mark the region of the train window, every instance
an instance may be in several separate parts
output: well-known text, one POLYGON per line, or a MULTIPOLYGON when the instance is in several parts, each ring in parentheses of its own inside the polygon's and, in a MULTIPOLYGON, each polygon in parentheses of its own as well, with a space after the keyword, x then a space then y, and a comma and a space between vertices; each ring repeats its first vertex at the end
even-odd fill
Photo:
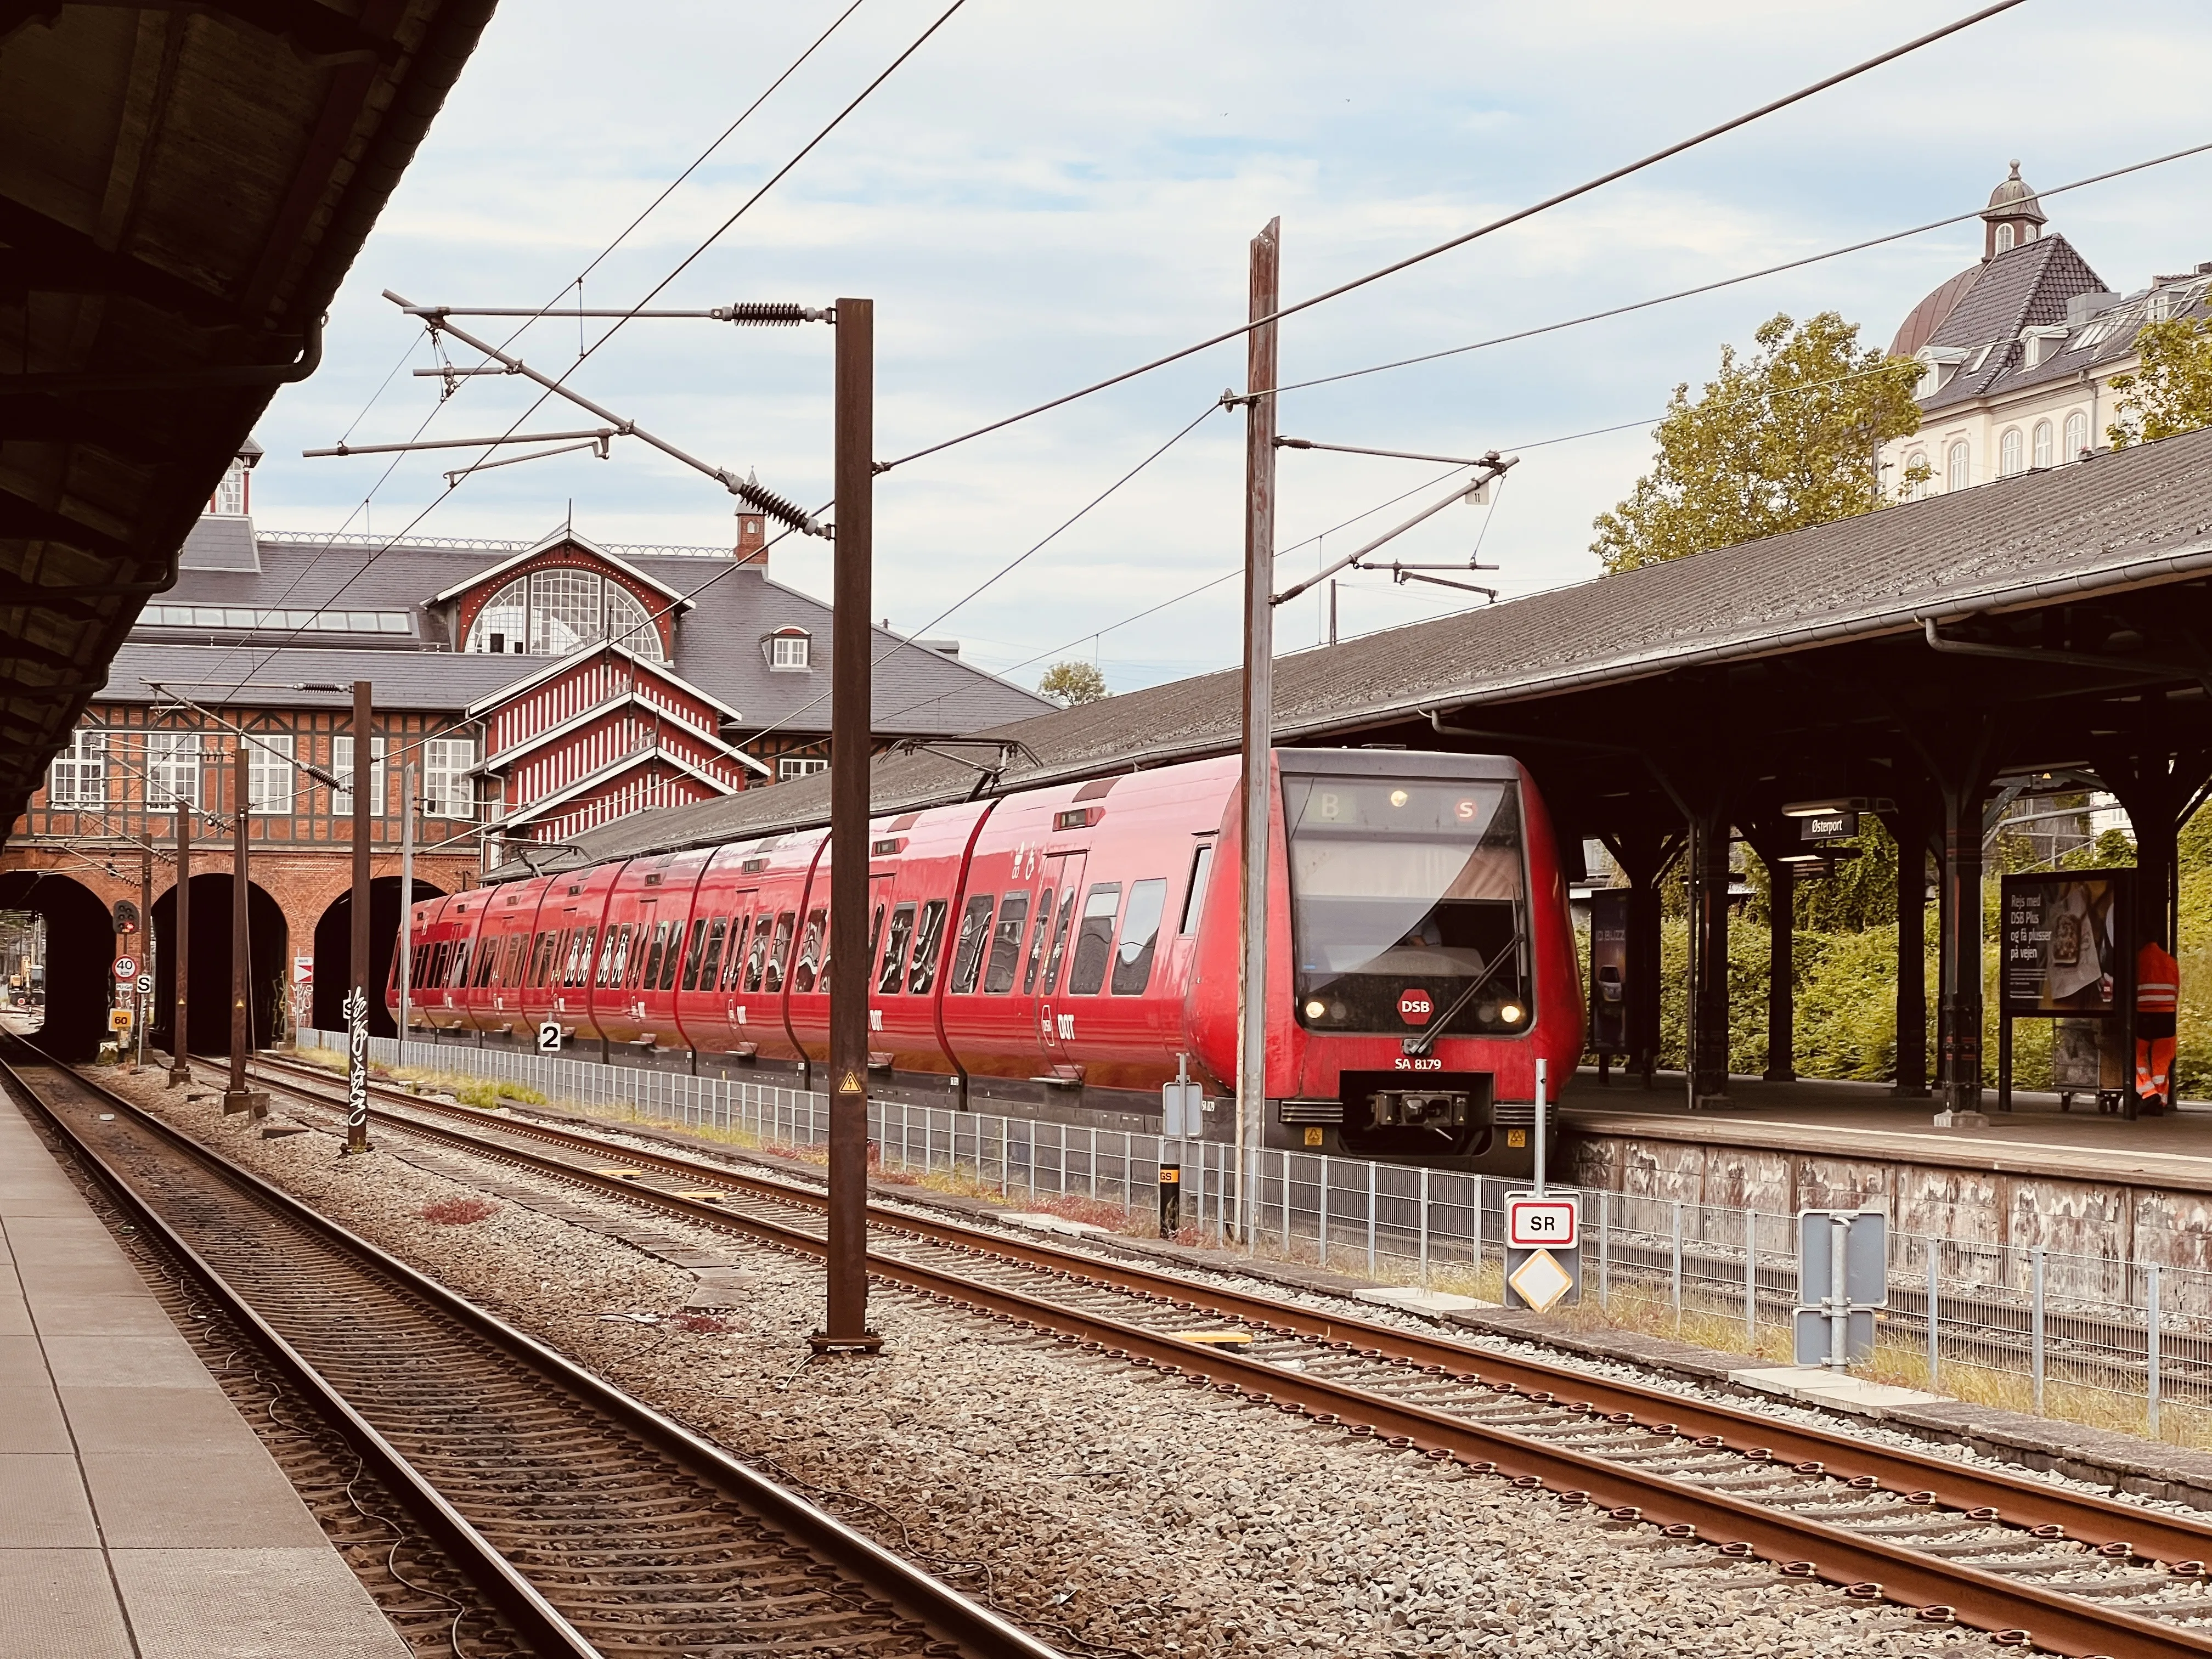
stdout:
POLYGON ((488 986, 499 963, 501 941, 495 939, 489 943, 487 949, 479 955, 473 984, 475 988, 483 988, 488 986))
POLYGON ((427 984, 438 981, 439 972, 447 963, 447 945, 442 942, 428 947, 427 951, 410 961, 410 986, 418 988, 427 984))
POLYGON ((907 990, 912 994, 927 994, 933 989, 940 957, 944 924, 949 907, 947 900, 928 901, 923 908, 911 958, 907 990))
POLYGON ((1166 884, 1165 879, 1148 879, 1133 883, 1122 926, 1121 943, 1115 956, 1110 989, 1116 995, 1140 995, 1146 988, 1164 905, 1166 884))
POLYGON ((764 988, 772 994, 781 990, 797 916, 795 912, 782 912, 776 915, 774 936, 765 972, 764 988))
POLYGON ((996 902, 994 895, 983 895, 970 898, 964 909, 956 944, 955 962, 949 988, 955 994, 973 994, 992 932, 992 921, 996 902))
POLYGON ((1084 902, 1082 919, 1068 980, 1069 995, 1097 994, 1103 983, 1111 951, 1115 918, 1120 908, 1121 888, 1118 883, 1092 884, 1084 902))
POLYGON ((458 988, 466 984, 471 950, 471 941, 465 939, 459 943, 451 970, 441 983, 458 988))
POLYGON ((542 988, 546 985, 561 936, 556 930, 545 930, 536 934, 526 985, 531 988, 542 988))
POLYGON ((661 963, 665 951, 670 924, 664 921, 656 924, 644 963, 640 988, 649 990, 654 988, 659 975, 661 963))
POLYGON ((685 955, 680 988, 684 992, 695 991, 698 987, 703 960, 705 941, 709 924, 708 918, 701 916, 692 921, 689 949, 685 955))
POLYGON ((532 936, 526 928, 513 935, 500 981, 503 986, 520 989, 523 985, 532 936))
POLYGON ((668 924, 670 933, 666 951, 662 960, 657 987, 658 990, 667 991, 675 988, 679 957, 683 951, 684 927, 681 920, 668 924))
MULTIPOLYGON (((998 921, 992 933, 988 967, 983 981, 983 989, 988 994, 1006 994, 1012 989, 1020 963, 1030 897, 1025 891, 1006 895, 1000 910, 998 921)), ((1048 908, 1050 898, 1048 890, 1044 900, 1048 908)))
POLYGON ((718 981, 721 954, 728 926, 728 917, 718 915, 711 919, 704 955, 697 971, 697 988, 711 992, 715 988, 718 981))
POLYGON ((907 948, 913 936, 917 906, 911 903, 897 905, 891 914, 890 925, 878 969, 877 988, 881 994, 895 994, 901 991, 907 948))
POLYGON ((1297 1018, 1311 1029, 1403 1036, 1415 1030, 1462 1036, 1526 1031, 1531 1017, 1528 915, 1518 793, 1510 782, 1285 778, 1297 1018))
POLYGON ((744 945, 749 931, 749 917, 740 915, 733 917, 726 951, 723 990, 727 993, 736 993, 741 987, 744 965, 744 945))
MULTIPOLYGON (((1058 985, 1060 969, 1065 957, 1071 925, 1077 905, 1075 891, 1071 888, 1065 894, 1057 920, 1054 926, 1052 943, 1039 994, 1047 996, 1054 994, 1058 985)), ((1042 937, 1043 922, 1041 915, 1038 932, 1042 937)))
POLYGON ((1024 996, 1032 994, 1036 988, 1046 939, 1053 919, 1054 890, 1048 887, 1041 893, 1038 912, 1030 940, 1026 968, 1024 974, 1022 990, 1024 996))
POLYGON ((826 909, 818 908, 809 912, 793 975, 793 988, 796 994, 810 994, 816 990, 822 969, 825 965, 823 956, 826 929, 826 909))
POLYGON ((745 969, 744 989, 747 994, 758 993, 762 989, 766 969, 771 914, 763 910, 753 923, 751 948, 745 969))
POLYGON ((1199 925, 1207 890, 1215 849, 1214 842, 1208 840, 1200 843, 1194 851, 1190 883, 1186 893, 1179 933, 1184 936, 1194 933, 1199 925))
POLYGON ((592 981, 596 987, 603 988, 619 982, 620 963, 623 947, 627 939, 629 929, 626 924, 609 927, 603 934, 592 981))
POLYGON ((572 952, 568 973, 563 983, 571 988, 580 988, 588 985, 594 959, 598 932, 594 927, 580 930, 578 945, 572 952))

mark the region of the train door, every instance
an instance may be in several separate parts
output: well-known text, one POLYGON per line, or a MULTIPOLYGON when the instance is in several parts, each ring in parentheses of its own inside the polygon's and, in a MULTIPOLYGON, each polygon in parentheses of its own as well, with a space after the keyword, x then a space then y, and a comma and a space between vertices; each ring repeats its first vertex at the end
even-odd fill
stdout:
POLYGON ((736 889, 729 896, 731 920, 717 987, 724 1025, 730 1034, 729 1051, 744 1059, 758 1053, 758 1040, 750 1029, 750 1012, 742 990, 747 961, 753 949, 753 931, 760 910, 757 883, 736 889))
POLYGON ((1041 887, 1058 892, 1057 907, 1048 925, 1041 911, 1029 961, 1024 964, 1026 991, 1028 976, 1035 975, 1038 1038, 1048 1066, 1067 1063, 1067 1046, 1074 1040, 1074 1014, 1067 1010, 1062 994, 1074 941, 1073 927, 1080 908, 1086 852, 1079 850, 1046 855, 1041 887))

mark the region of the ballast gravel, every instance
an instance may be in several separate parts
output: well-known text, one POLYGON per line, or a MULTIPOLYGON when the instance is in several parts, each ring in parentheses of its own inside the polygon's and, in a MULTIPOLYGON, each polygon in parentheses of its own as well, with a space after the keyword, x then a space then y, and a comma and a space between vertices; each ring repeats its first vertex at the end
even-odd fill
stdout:
MULTIPOLYGON (((1338 1656, 1571 1656, 1994 1659, 2002 1650, 1977 1632, 1917 1623, 1902 1609, 1839 1594, 1538 1494, 1097 1358, 878 1285, 870 1309, 887 1346, 879 1358, 808 1362, 805 1339, 820 1318, 819 1268, 769 1246, 741 1246, 749 1282, 720 1332, 667 1318, 692 1294, 691 1275, 580 1226, 507 1202, 483 1222, 441 1226, 416 1212, 473 1190, 380 1151, 344 1160, 325 1133, 267 1140, 210 1098, 190 1102, 149 1072, 101 1079, 368 1238, 801 1489, 885 1544, 988 1601, 1069 1653, 1334 1659, 1338 1656)), ((568 1206, 634 1224, 622 1206, 544 1182, 568 1206)), ((653 1231, 726 1253, 732 1239, 656 1216, 653 1231)), ((483 1163, 486 1182, 510 1188, 541 1184, 512 1166, 483 1163)))

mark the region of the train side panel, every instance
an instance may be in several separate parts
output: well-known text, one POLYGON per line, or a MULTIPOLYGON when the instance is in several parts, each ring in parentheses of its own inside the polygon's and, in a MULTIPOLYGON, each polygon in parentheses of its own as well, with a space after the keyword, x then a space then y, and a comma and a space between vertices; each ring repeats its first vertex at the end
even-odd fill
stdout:
POLYGON ((501 1041, 534 1041, 522 1005, 522 987, 539 905, 550 884, 547 878, 532 878, 486 890, 485 908, 480 920, 469 985, 459 1000, 468 1012, 468 1027, 501 1041))
POLYGON ((872 1067, 920 1076, 954 1078, 956 1068, 941 1040, 939 1006, 970 848, 990 810, 986 804, 969 804, 903 815, 871 830, 871 876, 879 858, 892 860, 888 882, 871 881, 870 1062, 872 1067))

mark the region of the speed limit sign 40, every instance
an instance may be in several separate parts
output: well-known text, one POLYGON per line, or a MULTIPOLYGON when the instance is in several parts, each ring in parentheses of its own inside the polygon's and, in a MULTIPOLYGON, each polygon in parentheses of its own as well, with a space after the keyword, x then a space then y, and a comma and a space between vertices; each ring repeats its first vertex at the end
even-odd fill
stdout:
POLYGON ((123 955, 114 959, 113 970, 115 978, 119 983, 129 984, 138 976, 139 968, 137 959, 132 955, 123 955))

